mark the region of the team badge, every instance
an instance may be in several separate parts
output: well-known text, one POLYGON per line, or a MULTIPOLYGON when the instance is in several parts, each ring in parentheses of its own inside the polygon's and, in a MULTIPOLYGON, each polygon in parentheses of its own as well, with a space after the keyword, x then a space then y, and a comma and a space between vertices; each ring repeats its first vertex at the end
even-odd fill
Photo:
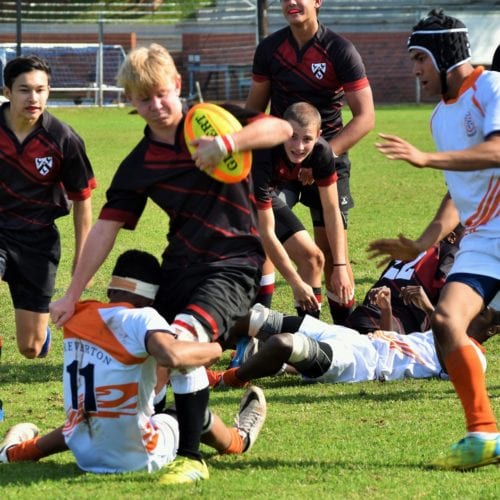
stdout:
POLYGON ((475 135, 477 131, 477 129, 476 124, 475 124, 471 113, 467 112, 464 118, 464 125, 467 136, 471 137, 475 135))
POLYGON ((53 157, 46 157, 42 158, 37 158, 35 159, 35 163, 36 167, 40 174, 44 176, 48 174, 53 167, 53 157))
POLYGON ((322 80, 325 75, 326 71, 326 63, 312 63, 311 65, 311 69, 313 73, 318 80, 322 80))

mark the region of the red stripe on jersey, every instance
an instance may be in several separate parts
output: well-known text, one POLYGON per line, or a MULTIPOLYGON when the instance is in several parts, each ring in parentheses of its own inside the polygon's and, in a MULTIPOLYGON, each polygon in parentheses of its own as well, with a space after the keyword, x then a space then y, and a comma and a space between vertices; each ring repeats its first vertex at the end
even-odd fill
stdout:
POLYGON ((198 336, 195 328, 190 324, 177 318, 176 318, 173 323, 174 328, 176 326, 187 331, 194 337, 198 339, 198 336))
POLYGON ((191 304, 186 307, 186 310, 190 310, 194 312, 201 317, 209 324, 212 331, 212 340, 214 341, 218 338, 219 334, 219 329, 217 324, 213 316, 199 306, 195 304, 191 304))
POLYGON ((102 220, 107 220, 121 222, 125 223, 124 224, 123 228, 127 229, 134 230, 138 222, 138 218, 131 212, 126 211, 117 209, 109 208, 104 207, 101 211, 98 218, 102 220))
POLYGON ((365 78, 352 82, 344 83, 343 86, 345 92, 354 92, 359 91, 366 88, 370 86, 369 82, 367 78, 365 78))
POLYGON ((67 194, 69 199, 73 201, 82 201, 88 199, 91 195, 92 190, 97 187, 97 183, 95 178, 90 178, 87 187, 77 192, 67 190, 67 194))
POLYGON ((257 201, 257 209, 260 210, 267 210, 272 209, 272 201, 270 198, 264 201, 257 201))
POLYGON ((336 172, 335 171, 332 175, 326 178, 316 180, 316 184, 321 187, 325 187, 334 184, 338 181, 338 176, 336 172))

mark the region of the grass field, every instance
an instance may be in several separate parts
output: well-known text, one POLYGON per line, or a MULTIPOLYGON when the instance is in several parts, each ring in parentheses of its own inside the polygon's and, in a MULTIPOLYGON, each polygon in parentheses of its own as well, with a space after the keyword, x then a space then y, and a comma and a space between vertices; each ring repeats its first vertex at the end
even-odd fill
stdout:
MULTIPOLYGON (((260 498, 264 499, 375 498, 430 498, 491 499, 499 497, 500 467, 488 467, 467 474, 427 470, 426 464, 464 434, 464 423, 461 408, 450 383, 436 380, 409 380, 387 383, 374 382, 348 385, 306 385, 291 376, 259 380, 268 400, 268 418, 259 440, 249 454, 241 456, 217 456, 204 447, 211 474, 210 480, 193 486, 160 487, 156 475, 138 474, 99 476, 79 472, 70 453, 50 457, 37 464, 0 465, 0 499, 57 498, 88 499, 149 498, 260 498)), ((441 174, 431 170, 418 170, 383 159, 373 146, 377 132, 398 133, 424 148, 432 148, 428 124, 429 106, 417 107, 390 107, 377 109, 377 129, 352 151, 352 190, 357 204, 350 214, 349 244, 356 280, 356 297, 360 301, 379 273, 374 262, 368 260, 365 250, 368 242, 379 237, 394 236, 401 232, 416 237, 434 213, 445 189, 441 174)), ((0 423, 0 436, 14 423, 31 420, 45 432, 63 423, 61 384, 62 341, 60 332, 56 332, 50 356, 46 360, 27 361, 17 353, 12 311, 6 285, 2 285, 0 327, 4 345, 0 366, 0 399, 4 401, 5 422, 0 423)), ((111 178, 119 162, 141 136, 143 123, 137 115, 130 115, 128 109, 54 109, 54 114, 71 124, 85 139, 99 185, 94 197, 94 211, 97 216, 111 178)), ((125 249, 138 247, 160 256, 165 243, 167 220, 157 207, 150 205, 135 231, 122 231, 114 250, 85 296, 105 300, 105 290, 114 260, 125 249)), ((488 386, 496 414, 500 417, 500 339, 494 338, 488 345, 488 386)), ((73 243, 71 219, 67 217, 59 222, 63 244, 63 256, 58 277, 56 296, 60 296, 69 282, 73 243)), ((237 409, 242 391, 234 389, 212 392, 211 405, 229 424, 237 409)), ((292 296, 286 284, 279 280, 273 306, 285 312, 293 312, 292 296)), ((226 365, 230 354, 225 354, 219 365, 226 365)), ((307 213, 299 212, 307 223, 307 213)), ((330 320, 325 310, 322 318, 330 320)))

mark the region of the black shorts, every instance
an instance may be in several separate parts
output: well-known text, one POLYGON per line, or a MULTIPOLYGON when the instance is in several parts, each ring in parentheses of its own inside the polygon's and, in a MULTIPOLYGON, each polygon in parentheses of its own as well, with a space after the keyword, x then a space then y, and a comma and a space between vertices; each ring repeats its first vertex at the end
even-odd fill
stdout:
POLYGON ((35 231, 14 231, 0 229, 0 248, 6 252, 6 270, 3 279, 8 283, 14 309, 22 309, 39 313, 46 313, 54 291, 56 273, 60 258, 60 244, 59 233, 55 225, 50 227, 39 229, 35 231))
POLYGON ((272 195, 272 206, 275 222, 275 233, 279 241, 283 244, 292 236, 298 232, 305 230, 305 227, 289 206, 282 199, 275 195, 272 195))
MULTIPOLYGON (((298 181, 292 181, 283 185, 277 190, 279 198, 283 200, 291 209, 299 202, 308 207, 310 211, 312 223, 314 227, 325 227, 323 213, 318 188, 315 184, 304 186, 298 181)), ((342 155, 336 160, 337 174, 338 175, 337 184, 339 206, 345 230, 348 226, 348 215, 349 209, 354 207, 354 202, 350 190, 350 163, 347 155, 342 155)))
POLYGON ((172 322, 177 314, 184 313, 194 316, 206 329, 213 340, 227 338, 229 330, 237 320, 247 315, 250 308, 253 304, 259 288, 261 274, 261 270, 250 265, 246 266, 234 265, 226 261, 215 264, 198 264, 180 268, 168 269, 162 269, 162 281, 155 302, 154 306, 167 321, 172 322))

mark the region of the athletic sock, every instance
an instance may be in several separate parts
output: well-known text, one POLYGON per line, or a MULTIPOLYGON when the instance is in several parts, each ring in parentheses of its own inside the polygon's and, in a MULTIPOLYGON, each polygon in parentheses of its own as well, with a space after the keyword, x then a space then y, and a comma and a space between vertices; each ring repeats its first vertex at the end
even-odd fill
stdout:
POLYGON ((209 398, 209 391, 208 387, 193 393, 183 394, 174 394, 177 416, 179 427, 179 445, 177 454, 200 460, 201 456, 199 449, 204 420, 209 398))
POLYGON ((260 287, 254 303, 259 303, 263 305, 268 308, 271 308, 272 300, 275 288, 275 272, 261 276, 260 287))
POLYGON ((467 345, 459 348, 450 353, 444 361, 451 381, 460 400, 464 410, 467 428, 468 432, 487 432, 491 433, 498 432, 496 422, 487 393, 485 377, 482 365, 475 349, 472 345, 467 345))
POLYGON ((331 314, 334 324, 341 325, 345 325, 346 321, 348 317, 351 313, 353 309, 355 303, 355 299, 353 298, 346 304, 341 304, 332 298, 328 297, 328 302, 331 314))
POLYGON ((300 306, 296 301, 295 306, 298 317, 304 317, 306 314, 314 317, 319 319, 321 311, 322 303, 322 291, 321 287, 313 287, 313 292, 315 296, 318 303, 318 309, 315 311, 306 311, 300 307, 300 306))
POLYGON ((239 454, 243 453, 244 448, 246 444, 244 439, 240 434, 237 428, 233 427, 228 429, 231 435, 231 442, 229 446, 221 454, 239 454))
POLYGON ((236 367, 235 368, 231 368, 223 372, 222 379, 224 385, 232 387, 244 387, 249 383, 240 379, 236 374, 236 371, 240 368, 236 367))
POLYGON ((7 451, 7 457, 10 463, 11 462, 37 461, 46 455, 38 448, 37 443, 41 437, 37 437, 30 440, 25 441, 11 447, 7 451))

